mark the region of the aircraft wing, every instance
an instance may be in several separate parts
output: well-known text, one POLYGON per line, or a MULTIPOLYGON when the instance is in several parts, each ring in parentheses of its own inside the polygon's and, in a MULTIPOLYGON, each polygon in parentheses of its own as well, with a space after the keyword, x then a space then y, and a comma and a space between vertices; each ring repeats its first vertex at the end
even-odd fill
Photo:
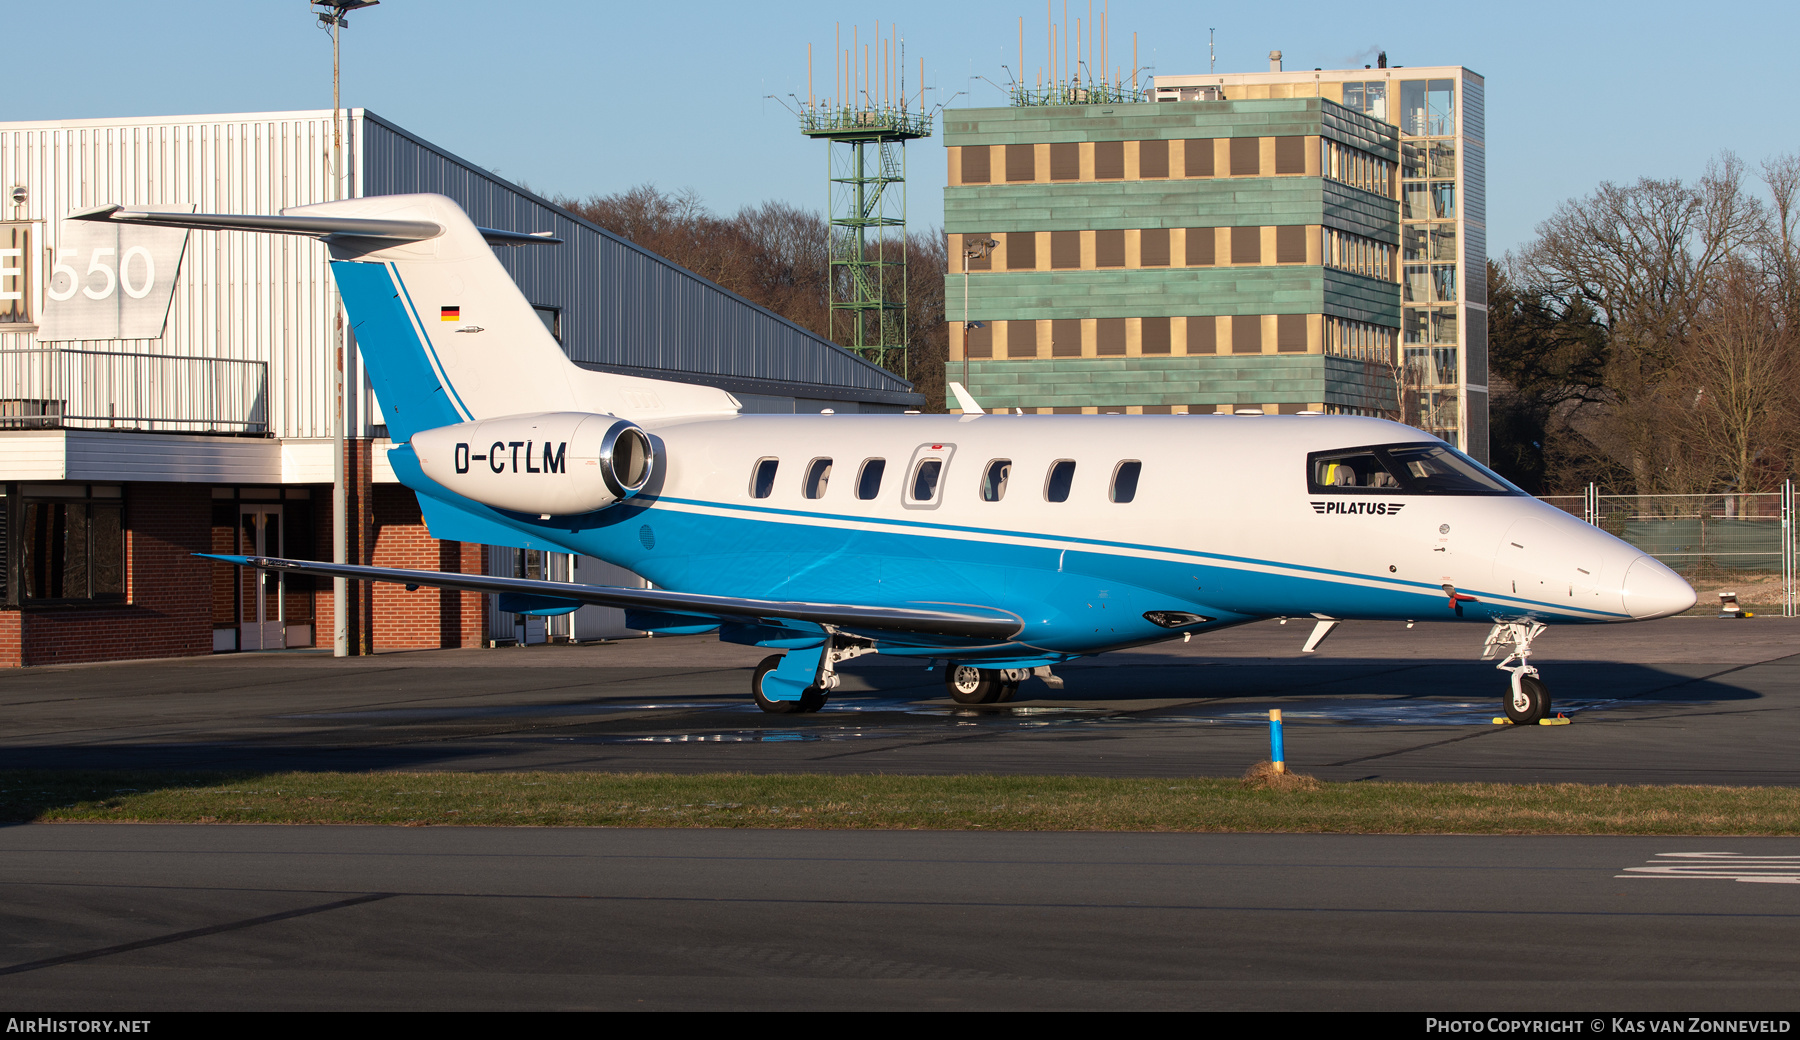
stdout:
POLYGON ((1022 618, 1010 612, 977 604, 923 603, 905 606, 878 606, 753 599, 688 593, 659 589, 638 589, 492 576, 390 568, 265 557, 195 554, 206 558, 253 568, 501 594, 523 594, 612 607, 690 614, 736 621, 791 620, 856 629, 1006 640, 1024 628, 1022 618))

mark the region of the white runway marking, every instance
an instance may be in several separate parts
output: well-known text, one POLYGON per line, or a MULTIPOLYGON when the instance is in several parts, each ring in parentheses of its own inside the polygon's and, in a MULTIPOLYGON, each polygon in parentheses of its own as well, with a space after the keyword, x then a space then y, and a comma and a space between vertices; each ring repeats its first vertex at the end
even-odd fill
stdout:
POLYGON ((1730 880, 1742 882, 1786 884, 1800 884, 1800 856, 1769 856, 1747 855, 1729 852, 1683 852, 1660 854, 1646 866, 1628 868, 1616 878, 1659 879, 1730 880))

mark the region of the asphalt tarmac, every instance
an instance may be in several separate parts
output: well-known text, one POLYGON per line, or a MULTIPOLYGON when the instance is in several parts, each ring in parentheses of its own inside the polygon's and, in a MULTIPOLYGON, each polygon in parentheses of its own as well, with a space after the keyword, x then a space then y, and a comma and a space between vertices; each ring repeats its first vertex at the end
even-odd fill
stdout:
POLYGON ((1640 624, 1557 629, 1539 638, 1535 657, 1567 727, 1496 726, 1507 677, 1479 659, 1484 626, 1347 623, 1312 656, 1298 652, 1311 625, 1266 623, 1070 663, 1060 692, 1033 679, 1011 704, 964 709, 944 696, 941 671, 876 656, 846 664, 844 685, 817 715, 769 716, 747 697, 750 671, 766 651, 694 636, 607 644, 401 653, 342 659, 312 651, 9 670, 0 676, 0 754, 11 767, 488 770, 541 769, 875 773, 1059 773, 1114 776, 1232 776, 1268 754, 1266 710, 1283 708, 1289 765, 1325 779, 1544 781, 1800 785, 1800 620, 1723 620, 1687 617, 1640 624))
MULTIPOLYGON (((0 828, 0 1007, 10 1011, 258 1009, 982 1009, 1791 1010, 1800 954, 1800 842, 1788 839, 417 828, 32 825, 0 828)), ((1483 633, 1473 627, 1346 624, 1315 656, 1298 653, 1309 626, 1266 624, 1071 664, 1060 692, 1032 682, 1011 705, 963 710, 943 696, 940 673, 876 658, 851 662, 844 689, 816 716, 765 716, 747 702, 748 671, 764 653, 699 637, 585 646, 395 654, 343 660, 302 652, 12 670, 0 675, 0 762, 11 768, 530 769, 1235 775, 1266 753, 1266 709, 1284 708, 1290 764, 1324 778, 1763 784, 1800 783, 1800 622, 1681 620, 1550 632, 1535 657, 1571 726, 1493 726, 1505 677, 1477 659, 1483 633)))
POLYGON ((1792 840, 1724 839, 413 828, 41 825, 0 829, 0 1006, 12 1011, 98 1010, 505 1009, 1195 1009, 1491 1011, 1792 1010, 1800 962, 1800 850, 1792 840))

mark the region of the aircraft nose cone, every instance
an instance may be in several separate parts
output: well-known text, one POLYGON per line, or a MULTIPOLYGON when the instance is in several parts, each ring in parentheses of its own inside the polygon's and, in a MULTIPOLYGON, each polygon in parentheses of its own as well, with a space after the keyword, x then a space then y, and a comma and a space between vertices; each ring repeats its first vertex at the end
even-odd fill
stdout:
POLYGON ((1697 600, 1696 592, 1682 577, 1651 556, 1645 555, 1637 558, 1626 571, 1621 588, 1624 608, 1635 619, 1653 619, 1677 614, 1693 606, 1697 600))

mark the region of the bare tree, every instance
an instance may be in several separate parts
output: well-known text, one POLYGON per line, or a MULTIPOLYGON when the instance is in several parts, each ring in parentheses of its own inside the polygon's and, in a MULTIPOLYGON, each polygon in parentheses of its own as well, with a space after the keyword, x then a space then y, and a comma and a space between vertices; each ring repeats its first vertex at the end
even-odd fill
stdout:
MULTIPOLYGON (((834 338, 830 301, 830 228, 824 216, 780 201, 745 207, 727 219, 712 214, 692 189, 669 193, 647 184, 616 194, 557 200, 563 207, 822 337, 834 338)), ((911 350, 886 352, 878 361, 915 382, 932 410, 943 411, 944 307, 945 250, 942 235, 935 231, 884 244, 890 250, 905 249, 908 263, 906 292, 911 350)), ((841 345, 848 340, 847 325, 839 320, 835 338, 841 345)), ((896 284, 891 298, 898 300, 901 287, 896 284)))
POLYGON ((1615 439, 1641 495, 1659 490, 1665 473, 1671 472, 1666 433, 1672 390, 1667 381, 1678 367, 1694 318, 1720 265, 1765 234, 1762 205, 1745 190, 1742 162, 1727 152, 1694 184, 1645 178, 1628 187, 1606 182, 1589 198, 1565 202, 1538 228, 1539 238, 1521 257, 1521 266, 1533 284, 1567 301, 1588 304, 1607 331, 1609 353, 1606 378, 1615 439))
POLYGON ((1723 486, 1744 494, 1772 490, 1790 473, 1795 444, 1796 394, 1800 392, 1800 370, 1791 328, 1783 319, 1779 284, 1742 262, 1728 266, 1710 290, 1676 381, 1684 394, 1679 414, 1688 449, 1681 454, 1703 468, 1701 491, 1723 486))

